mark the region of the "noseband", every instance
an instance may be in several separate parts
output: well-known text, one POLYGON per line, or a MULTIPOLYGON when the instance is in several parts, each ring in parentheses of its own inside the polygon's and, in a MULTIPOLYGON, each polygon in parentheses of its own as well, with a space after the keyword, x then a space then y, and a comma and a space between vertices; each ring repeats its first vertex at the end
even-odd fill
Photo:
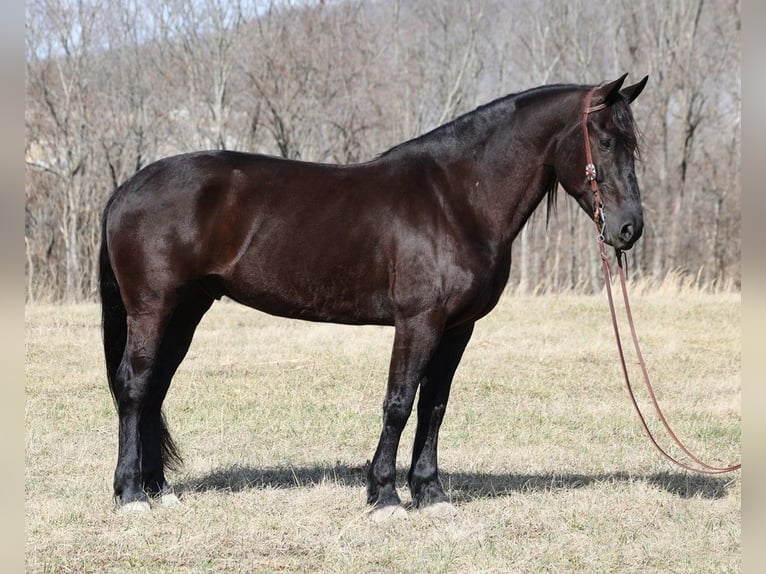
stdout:
POLYGON ((596 168, 593 162, 588 129, 588 114, 608 107, 603 103, 591 107, 591 100, 598 86, 588 92, 585 98, 582 116, 586 162, 585 173, 593 194, 593 217, 597 230, 597 236, 604 275, 607 294, 618 352, 628 393, 646 435, 657 450, 666 458, 684 469, 704 474, 718 474, 730 472, 742 468, 740 463, 725 467, 710 465, 694 455, 676 435, 667 421, 660 407, 650 381, 639 343, 633 319, 627 291, 625 268, 627 261, 625 253, 619 249, 615 249, 619 268, 619 274, 626 314, 636 354, 646 387, 655 410, 663 426, 673 441, 695 464, 689 464, 681 461, 662 448, 653 435, 639 406, 629 378, 611 288, 612 277, 608 259, 605 250, 605 239, 606 223, 603 202, 597 180, 596 168))

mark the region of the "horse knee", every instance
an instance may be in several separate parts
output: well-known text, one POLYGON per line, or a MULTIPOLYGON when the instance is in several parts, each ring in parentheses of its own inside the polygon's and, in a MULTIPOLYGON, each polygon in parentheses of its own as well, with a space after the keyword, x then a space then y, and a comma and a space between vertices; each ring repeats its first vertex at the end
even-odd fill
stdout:
POLYGON ((401 430, 406 425, 412 410, 412 401, 400 396, 395 396, 387 399, 384 403, 384 416, 385 424, 401 430))

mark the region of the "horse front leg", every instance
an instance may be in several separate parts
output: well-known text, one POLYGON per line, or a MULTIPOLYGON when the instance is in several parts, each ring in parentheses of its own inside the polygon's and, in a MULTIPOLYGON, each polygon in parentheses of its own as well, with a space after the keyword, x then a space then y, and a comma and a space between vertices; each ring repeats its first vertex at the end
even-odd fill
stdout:
POLYGON ((396 457, 401 435, 411 412, 418 385, 441 337, 444 323, 441 314, 435 311, 430 311, 411 318, 397 320, 390 366, 388 384, 383 409, 383 426, 378 445, 368 473, 367 500, 374 510, 373 519, 384 518, 389 515, 403 511, 400 506, 401 501, 396 490, 396 457))
POLYGON ((438 475, 437 453, 438 435, 446 409, 453 377, 474 329, 474 323, 469 323, 449 330, 445 332, 426 369, 425 375, 421 383, 417 412, 418 420, 412 455, 412 461, 408 476, 409 485, 415 507, 420 508, 429 506, 440 507, 443 512, 454 512, 449 497, 445 492, 438 475))

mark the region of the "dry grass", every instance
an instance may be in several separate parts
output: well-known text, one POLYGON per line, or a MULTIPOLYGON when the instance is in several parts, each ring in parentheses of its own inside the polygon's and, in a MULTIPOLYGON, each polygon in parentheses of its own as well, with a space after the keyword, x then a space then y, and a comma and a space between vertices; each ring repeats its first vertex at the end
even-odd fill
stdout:
MULTIPOLYGON (((110 485, 116 454, 116 418, 103 375, 97 306, 26 308, 26 564, 28 572, 341 572, 737 572, 740 568, 740 475, 707 478, 677 471, 662 460, 644 438, 623 389, 603 297, 561 296, 505 297, 497 309, 479 325, 458 373, 440 442, 441 471, 459 511, 456 517, 434 518, 410 511, 408 519, 374 525, 365 516, 363 475, 377 441, 392 329, 308 324, 277 319, 231 304, 217 304, 206 317, 165 401, 171 426, 186 457, 186 465, 171 477, 184 503, 134 517, 114 513, 110 485)), ((723 464, 740 459, 740 295, 702 294, 686 288, 682 293, 645 290, 633 303, 645 354, 669 420, 702 458, 723 464)), ((405 433, 399 460, 403 478, 414 424, 405 433)))

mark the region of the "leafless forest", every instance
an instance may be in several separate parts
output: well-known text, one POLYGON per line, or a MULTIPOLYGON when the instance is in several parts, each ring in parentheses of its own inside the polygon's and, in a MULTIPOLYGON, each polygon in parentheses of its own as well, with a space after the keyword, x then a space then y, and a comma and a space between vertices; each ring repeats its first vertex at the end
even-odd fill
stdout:
MULTIPOLYGON (((545 83, 598 83, 629 71, 632 82, 649 73, 650 83, 633 108, 644 138, 638 176, 643 195, 646 229, 631 259, 631 275, 661 279, 669 272, 687 273, 704 286, 740 286, 741 12, 737 0, 615 0, 607 3, 582 0, 393 0, 307 1, 183 0, 28 0, 26 7, 26 145, 25 276, 27 301, 74 301, 95 299, 101 209, 113 189, 143 166, 161 157, 191 150, 226 148, 325 162, 361 162, 499 96, 545 83)), ((557 213, 547 225, 541 211, 517 238, 510 287, 523 292, 599 289, 599 270, 592 225, 576 204, 560 192, 557 213)))

